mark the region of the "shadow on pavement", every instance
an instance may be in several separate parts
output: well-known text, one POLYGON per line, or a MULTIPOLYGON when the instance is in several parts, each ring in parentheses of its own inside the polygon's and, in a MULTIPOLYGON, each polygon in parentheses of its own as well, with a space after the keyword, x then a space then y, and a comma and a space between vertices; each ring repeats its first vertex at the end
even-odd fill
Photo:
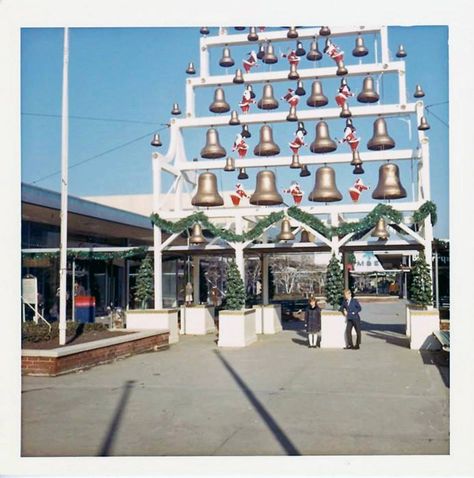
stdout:
POLYGON ((299 345, 308 346, 308 340, 297 339, 293 338, 292 341, 294 343, 299 345))
POLYGON ((380 323, 376 323, 368 322, 364 320, 361 320, 361 327, 363 331, 383 331, 394 332, 405 335, 405 324, 395 323, 386 323, 388 324, 380 323))
POLYGON ((405 336, 398 336, 387 333, 372 331, 366 332, 367 336, 376 338, 387 341, 387 343, 405 348, 409 348, 410 345, 409 338, 405 336))
POLYGON ((439 372, 444 384, 448 388, 450 388, 450 381, 449 358, 449 353, 444 351, 436 351, 420 350, 420 354, 425 365, 435 365, 439 372))

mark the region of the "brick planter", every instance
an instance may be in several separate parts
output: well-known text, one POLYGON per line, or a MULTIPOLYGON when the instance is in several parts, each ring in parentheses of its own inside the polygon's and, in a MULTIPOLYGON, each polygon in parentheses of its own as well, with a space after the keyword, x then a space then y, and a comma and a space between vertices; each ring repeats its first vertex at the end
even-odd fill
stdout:
POLYGON ((48 376, 55 376, 110 362, 116 359, 140 353, 165 349, 169 347, 169 332, 161 330, 148 330, 125 335, 121 337, 116 337, 75 345, 48 350, 26 349, 22 350, 22 375, 48 376))

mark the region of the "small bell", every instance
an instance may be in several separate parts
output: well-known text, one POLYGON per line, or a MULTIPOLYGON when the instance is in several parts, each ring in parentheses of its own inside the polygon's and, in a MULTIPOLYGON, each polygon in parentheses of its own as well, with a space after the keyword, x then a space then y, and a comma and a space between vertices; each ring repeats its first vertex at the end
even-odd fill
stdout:
POLYGON ((229 172, 235 171, 235 162, 234 158, 230 157, 227 157, 226 162, 224 169, 224 171, 229 172))
POLYGON ((260 109, 266 110, 270 110, 278 108, 279 104, 275 98, 273 94, 273 86, 269 83, 265 83, 263 90, 263 94, 262 98, 258 101, 257 106, 260 109))
POLYGON ((257 58, 261 60, 262 60, 265 54, 265 47, 263 43, 261 43, 260 42, 259 47, 257 54, 257 58))
POLYGON ((256 96, 254 90, 253 92, 253 88, 251 84, 250 84, 246 86, 246 88, 250 93, 251 98, 254 99, 256 96))
POLYGON ((295 235, 292 233, 291 226, 289 219, 286 218, 282 220, 280 233, 279 233, 277 237, 277 241, 290 241, 295 239, 295 235))
POLYGON ((290 71, 288 75, 288 79, 292 80, 296 80, 299 79, 299 75, 297 71, 297 65, 295 64, 291 64, 290 67, 290 71))
POLYGON ((199 175, 198 182, 198 188, 196 193, 192 199, 191 204, 194 206, 209 207, 222 206, 224 202, 223 198, 219 194, 217 188, 217 179, 214 173, 208 172, 204 172, 199 175))
POLYGON ((357 95, 357 100, 362 103, 374 103, 379 101, 379 96, 374 87, 374 81, 373 77, 369 75, 369 76, 365 77, 363 81, 363 88, 361 92, 357 95))
POLYGON ((248 125, 244 124, 242 127, 241 136, 245 138, 250 138, 251 136, 251 134, 249 130, 248 125))
POLYGON ((224 113, 229 111, 230 109, 230 105, 226 102, 225 98, 225 94, 223 88, 219 87, 220 88, 216 88, 214 95, 214 100, 209 107, 209 110, 214 113, 224 113))
POLYGON ((415 98, 421 98, 425 96, 425 94, 420 85, 416 85, 416 87, 414 95, 415 98))
POLYGON ((399 169, 397 165, 393 163, 386 163, 379 167, 379 178, 378 183, 372 194, 372 199, 401 199, 406 197, 407 195, 405 188, 401 184, 399 176, 399 169))
POLYGON ((336 75, 339 76, 343 76, 348 74, 348 71, 344 64, 345 63, 341 60, 337 62, 337 68, 336 75))
POLYGON ((200 34, 203 35, 208 35, 210 32, 208 27, 201 27, 200 30, 200 34))
POLYGON ((303 230, 301 233, 301 235, 300 242, 303 243, 311 242, 310 240, 310 236, 308 231, 307 230, 303 230))
POLYGON ((290 168, 293 169, 301 169, 302 166, 300 162, 299 161, 299 155, 297 154, 293 154, 292 157, 292 161, 290 165, 290 168))
POLYGON ((375 237, 379 239, 380 240, 384 240, 388 239, 389 235, 388 231, 387 230, 387 226, 384 218, 381 216, 378 220, 376 225, 371 234, 371 237, 375 237))
POLYGON ((365 172, 363 168, 362 167, 362 161, 360 164, 356 164, 354 168, 353 173, 354 174, 358 175, 359 174, 364 174, 365 172))
POLYGON ((233 79, 233 83, 236 84, 243 84, 244 82, 244 80, 242 72, 240 68, 236 70, 235 75, 233 79))
POLYGON ((172 115, 180 115, 181 113, 181 111, 178 104, 174 102, 171 112, 172 115))
POLYGON ((430 128, 430 126, 425 117, 426 116, 422 116, 420 120, 420 123, 417 129, 421 131, 429 130, 430 128))
POLYGON ((240 123, 239 116, 238 118, 238 114, 234 109, 231 113, 231 117, 229 121, 229 125, 239 125, 240 123))
POLYGON ((300 122, 302 121, 298 122, 297 128, 296 132, 301 131, 302 131, 305 136, 307 133, 306 128, 305 130, 304 122, 300 122))
POLYGON ((266 47, 264 56, 262 60, 264 64, 273 64, 278 62, 278 58, 275 54, 273 44, 270 42, 268 42, 266 47))
POLYGON ((334 169, 328 166, 319 167, 316 172, 315 184, 313 189, 308 198, 310 201, 317 202, 333 202, 342 200, 342 195, 337 188, 335 181, 335 173, 334 169))
POLYGON ((311 152, 320 154, 327 153, 337 150, 337 145, 335 141, 330 138, 328 125, 325 121, 319 121, 316 126, 316 137, 312 144, 311 142, 310 148, 311 152))
POLYGON ((258 41, 258 37, 259 39, 256 29, 256 27, 249 27, 249 33, 247 36, 248 41, 253 41, 251 42, 258 41))
POLYGON ((218 132, 215 128, 209 128, 206 134, 206 144, 200 153, 201 157, 208 159, 214 159, 221 158, 226 156, 226 151, 221 145, 219 141, 219 137, 218 132))
POLYGON ((253 205, 278 205, 283 203, 283 197, 277 192, 275 174, 269 170, 258 171, 256 182, 256 188, 249 201, 253 205))
POLYGON ((230 50, 227 46, 223 49, 223 53, 221 58, 219 61, 219 65, 222 67, 230 67, 234 65, 235 63, 230 54, 230 50))
POLYGON ((155 147, 159 147, 162 146, 162 143, 160 139, 160 135, 158 134, 154 134, 153 138, 150 144, 155 147))
POLYGON ((405 50, 403 45, 401 44, 400 44, 397 52, 396 53, 396 57, 401 58, 403 58, 407 56, 407 54, 405 50))
POLYGON ((194 224, 192 228, 192 232, 190 238, 190 243, 193 244, 200 245, 198 244, 203 244, 207 242, 202 233, 202 228, 200 224, 196 223, 197 224, 194 224))
POLYGON ((296 89, 295 90, 295 94, 299 96, 304 96, 306 93, 302 80, 298 80, 296 89))
POLYGON ((308 98, 306 102, 307 106, 318 107, 324 106, 328 104, 328 99, 323 93, 322 86, 321 82, 316 80, 317 81, 313 81, 311 89, 311 94, 308 98))
POLYGON ((319 50, 318 43, 315 39, 311 42, 310 49, 306 56, 307 60, 312 61, 318 61, 322 59, 322 54, 319 50))
POLYGON ((192 75, 196 74, 196 71, 193 63, 191 62, 190 62, 187 67, 186 72, 187 74, 192 75))
POLYGON ((302 177, 306 177, 311 175, 311 174, 306 164, 304 164, 301 166, 301 170, 299 176, 302 177))
POLYGON ((327 26, 322 26, 319 31, 319 35, 322 36, 327 36, 331 35, 331 31, 329 27, 327 26))
POLYGON ((373 150, 384 150, 391 149, 395 147, 395 143, 393 139, 388 135, 386 122, 385 122, 384 118, 377 118, 374 123, 373 128, 373 137, 368 141, 367 145, 368 149, 373 150))
POLYGON ((290 107, 289 113, 286 118, 287 121, 298 121, 297 113, 296 110, 296 106, 292 105, 290 107))
POLYGON ((301 41, 298 41, 297 44, 296 51, 295 49, 295 54, 298 56, 303 56, 307 53, 306 52, 301 41))
POLYGON ((352 114, 349 108, 347 101, 343 104, 343 105, 339 116, 342 118, 348 118, 352 116, 352 114))
POLYGON ((360 165, 362 164, 362 160, 361 160, 359 151, 357 150, 356 150, 352 152, 352 160, 350 164, 351 165, 355 166, 360 165))
POLYGON ((292 39, 298 38, 298 33, 295 27, 290 27, 287 33, 287 38, 292 39))
POLYGON ((355 41, 355 47, 352 52, 353 56, 358 57, 362 57, 367 55, 368 54, 368 50, 365 45, 363 37, 359 36, 358 36, 355 41))
POLYGON ((240 168, 239 170, 238 179, 240 180, 244 180, 249 178, 248 174, 246 173, 246 169, 244 168, 240 168))
POLYGON ((241 26, 237 26, 233 28, 237 31, 242 31, 246 29, 246 27, 241 26))
POLYGON ((258 156, 271 156, 276 155, 280 153, 280 148, 273 140, 272 128, 268 125, 263 125, 260 129, 260 139, 259 143, 255 146, 254 150, 254 154, 258 156))

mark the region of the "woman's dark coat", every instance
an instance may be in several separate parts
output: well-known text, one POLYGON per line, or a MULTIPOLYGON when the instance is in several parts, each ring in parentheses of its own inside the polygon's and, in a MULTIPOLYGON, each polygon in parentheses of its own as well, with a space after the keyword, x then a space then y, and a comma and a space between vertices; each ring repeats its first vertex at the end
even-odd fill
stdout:
POLYGON ((321 331, 321 309, 317 306, 312 309, 309 305, 305 312, 305 321, 306 329, 308 333, 316 333, 321 331))

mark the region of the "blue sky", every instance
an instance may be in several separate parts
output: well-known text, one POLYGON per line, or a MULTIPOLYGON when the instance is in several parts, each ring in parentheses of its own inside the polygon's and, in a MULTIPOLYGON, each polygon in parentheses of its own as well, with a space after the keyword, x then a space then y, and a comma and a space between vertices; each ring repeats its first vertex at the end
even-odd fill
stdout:
MULTIPOLYGON (((169 121, 172 102, 178 102, 183 110, 185 106, 185 68, 190 60, 199 68, 199 28, 76 28, 70 30, 70 137, 69 164, 84 163, 70 169, 69 182, 70 193, 77 196, 151 193, 151 135, 169 121)), ((22 54, 21 63, 22 85, 22 181, 53 190, 60 190, 60 171, 62 59, 63 29, 22 29, 22 54)), ((389 46, 393 60, 399 44, 403 43, 408 53, 406 60, 407 97, 412 101, 416 84, 421 84, 426 94, 424 101, 429 108, 427 118, 432 128, 427 133, 430 139, 432 200, 438 205, 439 221, 435 228, 435 237, 448 238, 448 173, 448 27, 422 27, 389 27, 389 46)), ((398 119, 387 118, 389 133, 396 141, 396 147, 402 149, 416 146, 416 125, 412 122, 412 141, 408 137, 409 124, 398 119)), ((309 178, 299 178, 297 170, 277 169, 278 189, 286 188, 293 179, 297 179, 307 195, 313 188, 315 166, 309 178)), ((205 128, 185 132, 187 158, 197 157, 205 142, 205 128)), ((290 154, 287 144, 293 137, 295 122, 274 125, 274 138, 284 155, 290 154)), ((347 189, 356 179, 348 165, 337 165, 336 170, 337 186, 349 203, 347 189)), ((361 137, 361 157, 366 150, 366 144, 372 135, 373 118, 353 120, 361 137)), ((382 104, 396 103, 397 92, 395 76, 384 75, 382 104)), ((214 89, 206 88, 197 91, 197 115, 208 115, 214 89)), ((364 182, 375 189, 380 163, 365 164, 364 182)), ((226 87, 226 99, 236 110, 243 90, 242 84, 226 87)), ((234 137, 241 127, 220 129, 221 142, 230 154, 234 137)), ((401 178, 411 200, 411 169, 409 161, 399 162, 401 178)), ((335 107, 334 98, 339 79, 323 81, 324 92, 330 101, 328 107, 335 107)), ((354 37, 337 41, 346 53, 347 65, 359 62, 350 53, 354 46, 354 37)), ((217 172, 219 188, 231 188, 235 182, 235 173, 217 172)), ((211 50, 211 74, 222 74, 225 70, 217 65, 222 49, 211 50)), ((344 119, 328 121, 331 136, 342 137, 344 119)), ((249 48, 245 46, 231 49, 237 67, 249 48)), ((366 63, 373 62, 373 35, 364 35, 370 54, 361 60, 366 63)), ((273 87, 278 99, 294 82, 282 82, 273 87)), ((251 151, 258 141, 258 127, 254 126, 248 143, 251 151)), ((313 142, 315 122, 307 122, 307 143, 313 142)), ((356 94, 361 88, 361 77, 348 80, 351 88, 356 94)), ((168 146, 167 130, 160 132, 164 146, 160 151, 165 152, 168 146)), ((286 60, 280 60, 272 69, 288 69, 286 60)), ((251 191, 254 186, 254 174, 244 185, 251 191)), ((326 56, 317 66, 330 66, 332 62, 326 56)), ((311 63, 303 58, 299 68, 312 67, 311 63)), ((295 44, 294 39, 276 48, 284 49, 295 44)), ((262 85, 254 85, 258 100, 261 95, 262 85)), ((347 152, 347 145, 340 145, 337 152, 347 152)), ((311 81, 305 81, 305 88, 309 93, 311 81)), ((357 100, 351 99, 349 105, 357 106, 357 100)), ((304 97, 300 104, 302 108, 307 108, 304 97)), ((374 202, 366 192, 365 201, 374 202)), ((280 110, 288 107, 280 101, 280 110)), ((302 154, 311 154, 307 148, 302 154)))

